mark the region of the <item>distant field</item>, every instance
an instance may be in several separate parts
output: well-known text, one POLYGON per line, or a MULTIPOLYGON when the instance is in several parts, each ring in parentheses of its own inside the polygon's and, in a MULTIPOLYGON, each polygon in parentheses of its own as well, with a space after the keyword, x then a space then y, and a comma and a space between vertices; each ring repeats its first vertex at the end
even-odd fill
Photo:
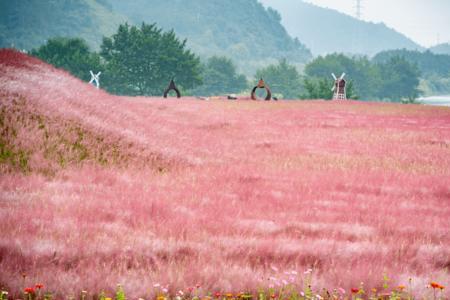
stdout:
POLYGON ((353 102, 305 101, 258 102, 246 100, 230 101, 219 99, 204 101, 193 99, 132 98, 111 96, 39 61, 8 50, 0 50, 0 57, 0 153, 0 285, 17 294, 26 286, 39 282, 60 295, 111 290, 121 282, 131 299, 153 295, 155 282, 167 286, 172 293, 199 284, 201 291, 238 292, 285 284, 284 280, 303 287, 306 269, 312 268, 312 287, 316 290, 359 287, 382 289, 384 273, 390 277, 389 290, 403 283, 416 294, 431 297, 433 291, 425 287, 431 280, 446 285, 445 296, 450 297, 450 109, 442 107, 353 102), (297 271, 299 276, 284 275, 285 271, 297 271))

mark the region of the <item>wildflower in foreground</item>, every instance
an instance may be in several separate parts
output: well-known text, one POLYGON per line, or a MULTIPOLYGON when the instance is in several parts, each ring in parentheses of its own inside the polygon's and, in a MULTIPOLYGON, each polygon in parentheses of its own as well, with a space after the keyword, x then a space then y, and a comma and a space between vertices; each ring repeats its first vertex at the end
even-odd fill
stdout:
POLYGON ((31 294, 35 292, 34 288, 32 287, 28 287, 24 289, 24 292, 27 293, 31 294))
POLYGON ((436 282, 431 282, 430 285, 433 289, 438 289, 443 290, 445 287, 436 282))
POLYGON ((404 285, 400 285, 396 288, 400 291, 403 291, 406 287, 404 285))
POLYGON ((35 286, 37 289, 41 289, 45 286, 44 285, 40 283, 36 283, 38 284, 35 284, 35 286))
POLYGON ((359 292, 359 288, 351 288, 351 292, 355 294, 359 292))

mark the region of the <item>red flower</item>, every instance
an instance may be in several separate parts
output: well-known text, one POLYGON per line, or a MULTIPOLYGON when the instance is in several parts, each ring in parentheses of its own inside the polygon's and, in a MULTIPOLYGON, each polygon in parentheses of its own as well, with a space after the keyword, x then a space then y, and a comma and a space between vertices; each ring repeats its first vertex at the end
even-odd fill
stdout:
POLYGON ((275 299, 276 297, 275 293, 274 295, 273 293, 271 296, 272 299, 275 299))
POLYGON ((357 293, 359 292, 359 288, 351 288, 351 292, 356 294, 357 293))
POLYGON ((221 293, 220 292, 216 292, 215 294, 215 298, 216 296, 217 298, 221 296, 221 293))
POLYGON ((24 289, 25 293, 33 294, 35 291, 33 287, 28 287, 24 289))
POLYGON ((433 289, 436 289, 441 287, 441 285, 439 283, 435 282, 431 282, 430 285, 433 289))
POLYGON ((35 286, 37 289, 41 289, 45 286, 44 285, 40 283, 36 283, 38 284, 35 284, 35 286))

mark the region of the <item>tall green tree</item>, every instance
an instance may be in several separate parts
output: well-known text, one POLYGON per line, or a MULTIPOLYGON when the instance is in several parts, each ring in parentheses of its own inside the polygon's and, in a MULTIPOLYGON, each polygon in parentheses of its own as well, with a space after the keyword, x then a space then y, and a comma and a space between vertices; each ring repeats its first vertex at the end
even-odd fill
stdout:
MULTIPOLYGON (((334 82, 326 78, 304 78, 303 84, 305 89, 305 93, 300 96, 301 99, 318 99, 331 100, 333 95, 332 87, 334 82)), ((357 99, 358 97, 355 91, 353 81, 347 81, 346 91, 347 99, 357 99)))
POLYGON ((75 76, 86 81, 90 80, 91 76, 89 72, 91 69, 95 72, 101 71, 103 68, 101 64, 100 57, 97 53, 91 52, 87 44, 83 39, 77 38, 63 38, 59 37, 57 38, 49 39, 45 45, 31 51, 31 55, 35 56, 55 66, 66 70, 75 76))
POLYGON ((120 25, 116 34, 109 38, 104 38, 101 47, 101 56, 105 59, 106 69, 104 80, 107 90, 117 94, 134 95, 161 95, 171 79, 174 78, 179 88, 185 90, 193 88, 201 83, 201 73, 200 60, 196 55, 186 48, 186 40, 180 41, 173 31, 164 32, 154 24, 149 25, 144 23, 139 27, 126 24, 120 25))
POLYGON ((203 67, 202 76, 203 80, 203 84, 191 92, 194 94, 204 96, 219 95, 233 93, 238 93, 244 90, 247 86, 247 81, 245 76, 236 72, 236 68, 230 58, 214 56, 209 58, 203 67))
POLYGON ((379 65, 382 82, 379 94, 381 98, 388 99, 395 102, 398 102, 406 100, 411 101, 418 97, 419 93, 418 87, 419 83, 420 72, 416 65, 411 65, 405 58, 398 56, 389 59, 386 63, 379 65))
POLYGON ((282 98, 289 99, 294 99, 298 98, 302 91, 302 86, 301 77, 295 66, 289 64, 286 59, 282 59, 276 64, 270 65, 265 68, 257 70, 255 77, 256 81, 262 77, 271 89, 272 93, 275 95, 279 94, 282 98))
POLYGON ((329 79, 332 83, 331 73, 335 73, 338 77, 342 72, 347 74, 346 79, 352 82, 356 94, 357 94, 364 99, 368 99, 377 98, 377 93, 379 89, 379 79, 378 68, 365 57, 348 57, 342 54, 331 54, 326 56, 317 58, 305 66, 305 73, 308 77, 329 79))

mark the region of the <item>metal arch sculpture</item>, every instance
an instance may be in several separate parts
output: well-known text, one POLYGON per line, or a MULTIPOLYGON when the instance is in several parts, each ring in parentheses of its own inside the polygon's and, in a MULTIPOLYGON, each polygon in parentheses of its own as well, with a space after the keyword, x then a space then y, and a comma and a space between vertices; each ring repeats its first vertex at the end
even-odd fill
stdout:
POLYGON ((164 92, 164 98, 167 98, 168 94, 171 90, 175 91, 177 95, 177 98, 181 98, 181 94, 174 81, 172 78, 169 84, 169 85, 164 92))
POLYGON ((257 100, 256 93, 257 88, 264 89, 266 90, 266 95, 265 100, 268 101, 272 99, 272 96, 270 88, 266 85, 263 79, 261 78, 258 83, 257 86, 254 87, 251 93, 251 99, 253 100, 257 100))

